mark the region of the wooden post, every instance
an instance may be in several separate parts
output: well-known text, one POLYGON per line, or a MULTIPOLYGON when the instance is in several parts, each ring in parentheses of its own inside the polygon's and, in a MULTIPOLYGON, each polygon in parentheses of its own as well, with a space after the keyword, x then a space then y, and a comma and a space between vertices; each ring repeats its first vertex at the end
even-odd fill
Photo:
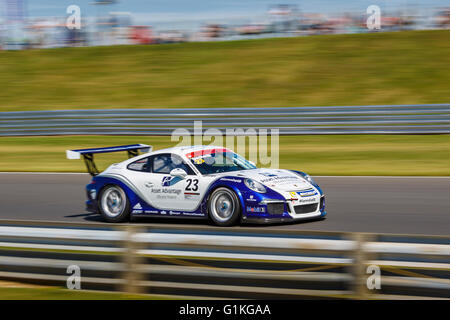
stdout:
POLYGON ((366 263, 367 259, 366 254, 363 249, 363 245, 367 238, 365 234, 359 233, 355 233, 350 236, 355 243, 355 247, 352 256, 353 260, 353 264, 351 267, 351 272, 353 276, 352 290, 354 295, 356 299, 367 299, 369 294, 367 286, 366 263))
POLYGON ((138 233, 143 231, 138 226, 134 225, 127 225, 126 228, 126 236, 125 240, 123 244, 124 251, 122 255, 122 260, 124 265, 124 269, 122 278, 124 281, 121 288, 121 291, 135 294, 142 293, 143 289, 139 284, 143 277, 143 273, 139 271, 139 266, 142 265, 142 257, 139 256, 138 251, 140 248, 140 244, 133 240, 133 236, 138 233))

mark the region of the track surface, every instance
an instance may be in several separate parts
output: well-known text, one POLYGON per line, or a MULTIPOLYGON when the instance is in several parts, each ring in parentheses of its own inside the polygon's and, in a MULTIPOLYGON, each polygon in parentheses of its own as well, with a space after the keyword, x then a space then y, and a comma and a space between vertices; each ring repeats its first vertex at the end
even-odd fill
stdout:
MULTIPOLYGON (((255 228, 365 232, 446 235, 450 235, 450 178, 414 177, 316 177, 316 181, 320 184, 325 193, 328 216, 326 220, 279 225, 263 226, 255 226, 255 228)), ((0 173, 0 219, 43 220, 73 222, 101 222, 100 216, 85 212, 84 207, 85 196, 84 187, 91 178, 86 174, 50 174, 0 173)), ((163 225, 179 224, 210 225, 206 221, 148 218, 139 223, 155 223, 163 225)))

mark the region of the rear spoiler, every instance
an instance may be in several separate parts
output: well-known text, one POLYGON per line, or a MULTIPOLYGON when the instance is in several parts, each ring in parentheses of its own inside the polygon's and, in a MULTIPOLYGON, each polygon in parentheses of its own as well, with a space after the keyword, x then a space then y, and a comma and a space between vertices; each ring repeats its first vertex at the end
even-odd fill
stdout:
POLYGON ((139 151, 144 152, 142 153, 151 152, 152 146, 144 144, 134 144, 132 145, 116 146, 110 147, 94 148, 86 149, 66 150, 67 159, 81 159, 82 155, 88 171, 92 176, 99 174, 99 170, 97 168, 94 161, 94 154, 99 153, 110 153, 114 152, 127 151, 129 158, 136 157, 139 153, 139 151))

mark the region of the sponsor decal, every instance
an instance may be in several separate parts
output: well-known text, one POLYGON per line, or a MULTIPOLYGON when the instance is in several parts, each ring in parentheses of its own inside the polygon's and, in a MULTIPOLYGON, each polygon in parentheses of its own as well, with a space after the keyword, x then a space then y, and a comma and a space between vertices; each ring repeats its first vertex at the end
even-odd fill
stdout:
POLYGON ((158 194, 156 197, 157 199, 162 200, 175 200, 177 199, 176 195, 162 195, 158 194))
POLYGON ((143 213, 143 210, 133 210, 132 213, 135 214, 139 214, 143 213))
MULTIPOLYGON (((157 194, 168 195, 179 196, 182 191, 181 189, 163 188, 152 188, 151 191, 151 193, 157 194)), ((171 197, 174 198, 176 197, 171 197)))
POLYGON ((250 195, 248 200, 247 198, 246 201, 253 202, 257 201, 258 200, 254 199, 254 195, 250 195))
POLYGON ((226 178, 221 178, 220 181, 226 181, 238 183, 242 183, 242 180, 238 179, 226 178))
POLYGON ((318 201, 314 198, 310 198, 308 199, 300 199, 299 198, 298 203, 304 204, 311 203, 315 203, 318 201))
POLYGON ((199 193, 189 193, 185 192, 184 195, 184 199, 187 200, 198 200, 198 199, 200 195, 199 193))
POLYGON ((145 210, 145 213, 154 214, 156 214, 160 212, 157 210, 145 210))
POLYGON ((267 172, 260 172, 259 174, 264 176, 267 177, 276 177, 277 175, 273 173, 267 172))
POLYGON ((191 152, 187 154, 186 153, 186 157, 190 159, 200 157, 207 155, 212 154, 219 152, 223 153, 226 152, 231 152, 231 151, 225 148, 217 148, 213 149, 207 149, 191 152))
POLYGON ((257 207, 247 206, 247 212, 263 213, 265 212, 265 207, 257 207))
POLYGON ((291 198, 296 199, 298 198, 298 194, 295 192, 289 192, 289 193, 291 197, 291 198))
POLYGON ((184 212, 181 214, 185 215, 190 216, 205 216, 201 213, 191 212, 184 212))
POLYGON ((160 212, 160 214, 165 215, 167 214, 167 212, 163 210, 163 211, 160 212))
POLYGON ((166 187, 174 185, 178 182, 182 180, 180 177, 165 176, 162 180, 162 183, 161 183, 163 187, 166 187))
POLYGON ((169 215, 180 215, 181 213, 177 211, 169 211, 169 215))
POLYGON ((309 197, 317 195, 317 192, 315 190, 311 189, 308 190, 296 192, 302 197, 309 197))
POLYGON ((290 181, 298 181, 299 179, 298 177, 294 176, 276 176, 274 177, 268 177, 270 178, 260 180, 259 182, 263 183, 267 183, 271 182, 274 183, 278 183, 290 181))
POLYGON ((142 209, 142 207, 140 203, 138 203, 132 208, 135 209, 142 209))
POLYGON ((200 165, 206 161, 202 158, 198 158, 194 160, 194 163, 198 165, 200 165))

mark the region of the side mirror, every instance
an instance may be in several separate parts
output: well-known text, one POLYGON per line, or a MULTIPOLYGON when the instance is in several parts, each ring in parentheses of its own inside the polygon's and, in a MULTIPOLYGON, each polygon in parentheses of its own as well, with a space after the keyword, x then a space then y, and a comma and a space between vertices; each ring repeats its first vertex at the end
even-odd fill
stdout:
POLYGON ((174 177, 178 177, 179 178, 184 179, 187 175, 186 171, 180 168, 176 168, 172 170, 171 169, 170 175, 174 177))

